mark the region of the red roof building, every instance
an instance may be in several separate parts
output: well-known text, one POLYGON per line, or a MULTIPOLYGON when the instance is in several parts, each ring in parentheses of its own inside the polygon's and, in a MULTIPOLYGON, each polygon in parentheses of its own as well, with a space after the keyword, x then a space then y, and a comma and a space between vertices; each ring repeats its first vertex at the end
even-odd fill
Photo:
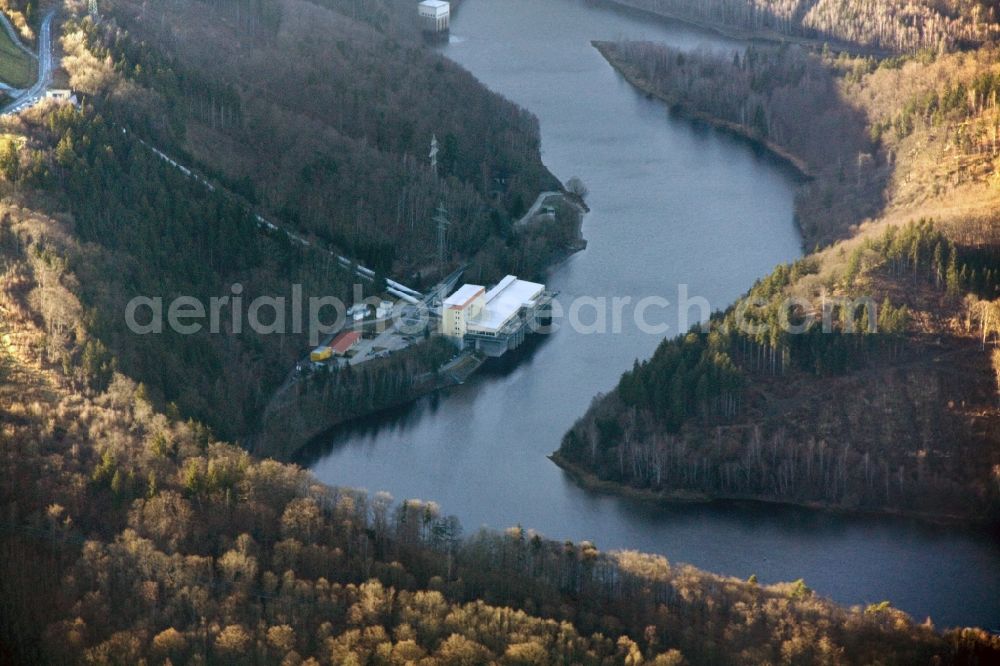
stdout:
POLYGON ((350 350, 358 344, 362 337, 360 332, 355 331, 351 331, 340 334, 331 344, 330 347, 335 355, 340 356, 344 356, 350 350))

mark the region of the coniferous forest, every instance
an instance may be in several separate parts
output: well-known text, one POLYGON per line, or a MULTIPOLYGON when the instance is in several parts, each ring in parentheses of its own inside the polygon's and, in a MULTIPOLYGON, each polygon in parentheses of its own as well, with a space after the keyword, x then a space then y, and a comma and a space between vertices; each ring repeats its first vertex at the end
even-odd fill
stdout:
POLYGON ((797 216, 807 243, 817 243, 817 252, 791 265, 780 266, 737 303, 691 333, 663 342, 653 357, 623 375, 617 389, 599 401, 566 436, 555 459, 589 479, 625 484, 658 495, 750 498, 996 520, 1000 504, 997 470, 997 341, 1000 306, 999 225, 995 210, 998 119, 995 48, 881 59, 792 46, 752 47, 737 55, 685 54, 648 42, 597 43, 597 48, 630 82, 669 105, 676 112, 697 117, 765 145, 791 160, 808 175, 797 196, 797 216), (947 206, 943 220, 926 217, 947 206))

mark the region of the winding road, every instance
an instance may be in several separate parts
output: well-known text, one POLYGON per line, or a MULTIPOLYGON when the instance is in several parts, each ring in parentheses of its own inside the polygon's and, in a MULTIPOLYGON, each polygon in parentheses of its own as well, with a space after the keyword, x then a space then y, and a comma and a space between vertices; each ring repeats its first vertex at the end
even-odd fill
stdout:
MULTIPOLYGON (((38 77, 34 85, 27 90, 22 92, 12 101, 0 110, 0 115, 14 114, 32 106, 42 99, 52 81, 53 61, 51 29, 56 10, 52 10, 44 17, 39 33, 38 77)), ((418 305, 426 296, 419 292, 391 279, 386 279, 387 292, 411 305, 418 305)), ((163 160, 182 172, 188 177, 196 180, 213 192, 216 188, 204 178, 196 174, 190 169, 170 158, 167 154, 139 139, 141 143, 145 145, 163 160)), ((333 255, 341 266, 348 269, 353 266, 358 276, 370 282, 375 279, 375 272, 342 256, 333 255)), ((27 51, 28 49, 16 37, 16 32, 5 15, 0 12, 0 24, 10 33, 16 44, 27 51)), ((280 228, 257 213, 255 215, 259 226, 275 231, 280 228)), ((303 245, 313 245, 310 241, 292 232, 282 229, 290 239, 303 245)))
POLYGON ((530 223, 537 214, 547 198, 562 194, 562 192, 556 191, 548 191, 540 193, 531 207, 515 224, 515 226, 525 226, 530 223))
POLYGON ((52 80, 53 62, 51 28, 55 13, 51 10, 43 19, 39 35, 38 72, 36 83, 17 97, 0 111, 2 115, 17 113, 32 106, 42 99, 52 80))

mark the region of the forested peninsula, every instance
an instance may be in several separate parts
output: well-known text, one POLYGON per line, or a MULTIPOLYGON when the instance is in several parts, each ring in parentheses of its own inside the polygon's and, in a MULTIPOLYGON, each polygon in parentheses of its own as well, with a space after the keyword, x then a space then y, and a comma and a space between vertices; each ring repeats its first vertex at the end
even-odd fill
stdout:
POLYGON ((651 16, 684 21, 742 39, 815 45, 831 43, 858 53, 873 55, 888 55, 926 50, 952 50, 958 48, 974 48, 995 40, 1000 34, 1000 17, 995 3, 981 0, 887 0, 883 2, 865 2, 851 0, 596 0, 599 4, 639 11, 651 16))
POLYGON ((789 46, 770 48, 756 45, 737 55, 685 54, 648 42, 599 43, 600 52, 632 83, 685 113, 701 115, 792 156, 810 169, 814 178, 799 187, 796 210, 806 243, 817 251, 759 281, 742 300, 698 329, 662 344, 652 359, 639 363, 568 433, 554 459, 591 484, 634 489, 654 498, 742 498, 856 510, 910 513, 936 519, 994 521, 1000 516, 1000 393, 1000 237, 997 127, 1000 75, 994 46, 950 53, 930 52, 881 59, 789 46))

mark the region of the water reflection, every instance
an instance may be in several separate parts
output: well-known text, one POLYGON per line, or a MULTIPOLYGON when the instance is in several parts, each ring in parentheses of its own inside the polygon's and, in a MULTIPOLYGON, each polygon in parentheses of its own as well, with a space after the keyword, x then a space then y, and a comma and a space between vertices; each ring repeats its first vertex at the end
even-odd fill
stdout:
MULTIPOLYGON (((591 540, 604 549, 626 548, 653 552, 712 571, 744 578, 755 573, 764 582, 805 578, 810 587, 845 604, 891 599, 897 606, 938 623, 994 625, 1000 621, 1000 552, 996 535, 923 525, 904 520, 840 515, 750 503, 723 503, 661 506, 588 491, 546 459, 597 393, 611 389, 636 358, 649 358, 662 336, 643 335, 627 325, 621 335, 583 335, 568 328, 536 341, 513 358, 485 369, 468 383, 336 430, 303 453, 302 459, 323 481, 434 501, 460 518, 466 530, 522 524, 556 539, 591 540)), ((579 175, 592 191, 584 231, 590 246, 554 270, 547 283, 568 301, 577 296, 666 296, 673 302, 680 283, 721 309, 777 264, 800 257, 800 242, 793 222, 794 184, 791 169, 744 141, 671 115, 662 105, 639 94, 608 66, 589 40, 641 36, 684 48, 733 48, 733 44, 671 23, 644 24, 629 16, 590 9, 579 0, 466 0, 452 25, 453 35, 463 38, 441 48, 492 88, 539 115, 545 164, 561 179, 579 175)))

